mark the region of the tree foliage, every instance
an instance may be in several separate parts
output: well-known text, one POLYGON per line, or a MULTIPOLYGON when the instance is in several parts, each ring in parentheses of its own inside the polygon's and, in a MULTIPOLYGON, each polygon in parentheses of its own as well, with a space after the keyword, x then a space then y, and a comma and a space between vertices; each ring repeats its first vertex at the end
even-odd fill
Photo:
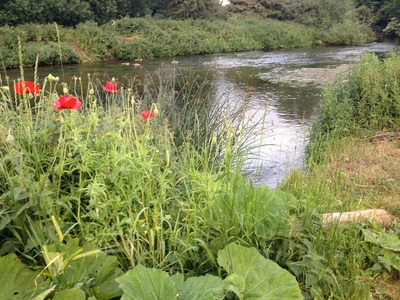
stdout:
POLYGON ((294 20, 302 24, 325 28, 331 27, 332 25, 344 22, 346 19, 355 21, 356 20, 354 12, 355 10, 355 6, 353 0, 295 0, 289 8, 290 14, 294 20))
POLYGON ((166 12, 168 16, 175 19, 211 19, 216 17, 218 10, 220 4, 218 0, 173 0, 168 4, 166 12))
POLYGON ((383 0, 385 1, 377 0, 356 0, 356 4, 358 13, 361 19, 362 19, 372 26, 373 29, 377 31, 382 31, 395 17, 395 20, 400 20, 400 0, 383 0))
POLYGON ((31 1, 27 0, 2 0, 0 4, 0 26, 8 25, 13 26, 26 23, 34 23, 43 24, 55 22, 60 25, 67 26, 74 26, 84 22, 95 22, 101 25, 111 21, 127 17, 132 18, 148 16, 158 19, 206 19, 210 20, 225 19, 230 15, 235 18, 246 17, 253 17, 270 18, 280 20, 289 20, 304 24, 321 28, 327 28, 348 22, 367 24, 375 30, 380 31, 387 27, 390 21, 390 28, 397 28, 400 18, 400 0, 266 0, 230 0, 229 6, 221 7, 222 0, 108 0, 106 4, 99 0, 60 0, 56 1, 46 0, 31 1))

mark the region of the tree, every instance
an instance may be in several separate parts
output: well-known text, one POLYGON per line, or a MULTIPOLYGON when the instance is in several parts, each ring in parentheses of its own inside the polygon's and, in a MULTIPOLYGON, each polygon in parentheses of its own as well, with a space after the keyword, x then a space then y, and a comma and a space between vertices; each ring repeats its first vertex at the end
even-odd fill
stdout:
POLYGON ((369 24, 371 24, 372 28, 376 31, 382 31, 388 24, 393 18, 400 19, 400 0, 355 0, 358 14, 360 19, 369 24))
POLYGON ((167 7, 166 13, 167 17, 170 17, 176 19, 214 19, 218 12, 220 5, 219 0, 171 0, 167 7))
POLYGON ((73 26, 81 22, 92 19, 93 15, 90 11, 90 7, 85 0, 60 0, 56 1, 48 0, 33 1, 25 0, 15 0, 11 1, 4 1, 0 11, 0 25, 15 25, 27 23, 50 23, 55 22, 61 25, 69 26, 73 26))
POLYGON ((93 15, 90 9, 89 3, 83 0, 59 0, 55 1, 46 1, 48 2, 45 7, 46 8, 43 12, 44 23, 56 23, 65 26, 74 26, 82 22, 93 20, 93 15))
POLYGON ((44 9, 42 1, 34 3, 34 2, 27 0, 15 0, 11 1, 3 1, 0 13, 0 26, 9 25, 14 25, 21 24, 29 22, 38 22, 43 18, 41 17, 44 9))
POLYGON ((342 23, 346 19, 355 18, 353 13, 355 10, 355 5, 353 0, 294 0, 290 6, 289 13, 295 21, 303 24, 323 28, 327 28, 338 23, 342 23))
POLYGON ((265 9, 258 0, 230 0, 230 4, 228 8, 232 13, 239 14, 244 16, 249 15, 257 15, 261 16, 266 17, 268 16, 266 11, 265 9))
POLYGON ((94 17, 94 21, 95 21, 100 24, 103 24, 117 18, 118 9, 116 0, 108 0, 105 5, 104 1, 98 0, 85 0, 89 3, 91 11, 93 12, 94 17))
POLYGON ((142 0, 132 0, 130 1, 120 0, 115 1, 117 2, 118 18, 125 17, 142 17, 146 15, 150 15, 151 13, 151 9, 154 1, 142 0))

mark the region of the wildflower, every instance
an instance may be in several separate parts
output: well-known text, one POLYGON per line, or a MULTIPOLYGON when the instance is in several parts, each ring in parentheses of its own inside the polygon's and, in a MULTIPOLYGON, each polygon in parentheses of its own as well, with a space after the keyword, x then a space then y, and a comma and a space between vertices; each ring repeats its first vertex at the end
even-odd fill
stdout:
POLYGON ((153 116, 154 114, 154 112, 146 110, 142 112, 141 115, 144 119, 147 119, 153 116))
POLYGON ((81 101, 73 97, 66 95, 62 96, 61 96, 57 99, 52 107, 58 109, 58 110, 67 109, 78 109, 81 107, 82 103, 81 101))
POLYGON ((151 105, 154 106, 153 113, 154 111, 154 115, 158 115, 159 113, 159 111, 157 105, 154 103, 151 105))
POLYGON ((54 81, 55 79, 55 77, 51 74, 50 73, 47 77, 50 82, 54 81))
POLYGON ((13 144, 15 140, 14 136, 10 134, 8 134, 8 136, 6 138, 6 142, 9 144, 13 144))
POLYGON ((117 92, 117 85, 115 84, 111 81, 107 81, 106 84, 105 88, 104 86, 103 89, 104 91, 109 92, 117 92))
POLYGON ((30 81, 20 81, 14 84, 14 90, 17 94, 22 95, 24 94, 24 92, 28 93, 37 94, 39 93, 40 85, 30 81))

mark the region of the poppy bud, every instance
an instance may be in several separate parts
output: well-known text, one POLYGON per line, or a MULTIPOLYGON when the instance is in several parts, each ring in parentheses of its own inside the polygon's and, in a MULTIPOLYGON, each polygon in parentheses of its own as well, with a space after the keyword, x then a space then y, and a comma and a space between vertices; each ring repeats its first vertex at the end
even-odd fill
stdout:
POLYGON ((63 93, 66 94, 68 94, 68 88, 66 87, 63 88, 63 93))
POLYGON ((8 86, 2 86, 1 89, 5 91, 9 91, 10 90, 8 86))
POLYGON ((15 140, 14 136, 10 134, 6 137, 6 142, 9 144, 13 144, 15 140))
POLYGON ((55 77, 51 74, 49 74, 48 77, 47 77, 50 82, 54 81, 55 79, 55 77))
POLYGON ((94 94, 94 90, 92 87, 89 91, 89 94, 92 95, 94 94))

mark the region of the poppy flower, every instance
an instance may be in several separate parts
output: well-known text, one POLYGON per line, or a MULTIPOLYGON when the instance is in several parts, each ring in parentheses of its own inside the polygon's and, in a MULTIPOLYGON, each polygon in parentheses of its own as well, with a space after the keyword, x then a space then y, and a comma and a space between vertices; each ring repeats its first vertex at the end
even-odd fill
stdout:
POLYGON ((40 89, 40 85, 35 83, 31 81, 20 81, 14 84, 14 90, 17 94, 22 95, 23 95, 25 91, 27 93, 38 94, 40 89))
POLYGON ((111 81, 107 81, 106 84, 105 88, 104 86, 103 89, 104 91, 109 92, 117 92, 117 85, 115 84, 111 81))
POLYGON ((154 112, 146 110, 142 112, 141 115, 144 119, 147 119, 153 116, 154 114, 154 112))
POLYGON ((66 95, 62 95, 64 96, 61 96, 57 99, 52 107, 58 109, 58 110, 67 109, 78 109, 81 107, 82 103, 81 101, 73 97, 66 95))

